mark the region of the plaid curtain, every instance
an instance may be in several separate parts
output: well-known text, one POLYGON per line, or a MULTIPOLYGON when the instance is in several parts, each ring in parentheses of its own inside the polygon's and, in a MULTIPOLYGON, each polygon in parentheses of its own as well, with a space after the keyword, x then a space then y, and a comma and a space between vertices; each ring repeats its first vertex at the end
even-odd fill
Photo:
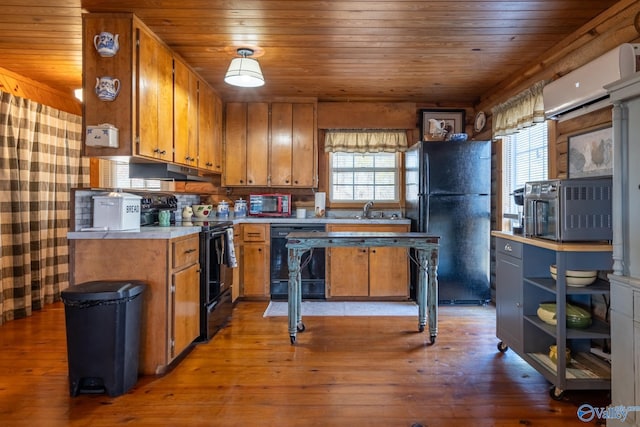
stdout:
POLYGON ((81 158, 82 129, 80 116, 68 113, 0 91, 0 296, 0 323, 31 315, 32 311, 60 299, 60 292, 69 286, 69 269, 67 235, 70 219, 70 188, 89 185, 89 159, 81 158))

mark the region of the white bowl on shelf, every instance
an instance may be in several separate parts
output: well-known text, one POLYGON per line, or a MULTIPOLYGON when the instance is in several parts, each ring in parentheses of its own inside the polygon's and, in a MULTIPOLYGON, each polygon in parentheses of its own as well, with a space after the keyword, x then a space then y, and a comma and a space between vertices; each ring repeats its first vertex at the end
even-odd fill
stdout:
MULTIPOLYGON (((565 278, 567 286, 571 286, 578 287, 587 286, 591 284, 596 280, 598 272, 597 270, 566 270, 565 278)), ((556 265, 550 265, 550 271, 551 275, 554 280, 557 280, 557 269, 556 265)))

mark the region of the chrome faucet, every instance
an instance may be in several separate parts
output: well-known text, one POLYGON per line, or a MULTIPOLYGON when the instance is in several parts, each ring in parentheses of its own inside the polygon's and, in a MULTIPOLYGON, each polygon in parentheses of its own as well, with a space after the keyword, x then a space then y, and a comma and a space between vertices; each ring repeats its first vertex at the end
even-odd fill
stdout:
POLYGON ((368 218, 370 209, 373 205, 374 204, 373 201, 369 201, 367 202, 366 202, 363 208, 363 218, 368 218))

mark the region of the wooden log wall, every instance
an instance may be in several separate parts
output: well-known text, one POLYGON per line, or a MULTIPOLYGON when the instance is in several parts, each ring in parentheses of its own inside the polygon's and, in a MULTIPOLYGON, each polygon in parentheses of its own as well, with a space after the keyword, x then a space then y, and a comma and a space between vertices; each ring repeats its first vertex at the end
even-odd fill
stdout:
POLYGON ((552 158, 556 164, 550 166, 550 178, 568 178, 568 141, 570 137, 594 130, 612 126, 612 114, 611 107, 607 107, 577 118, 569 120, 557 122, 554 126, 555 143, 552 146, 554 152, 550 152, 550 164, 552 158))
POLYGON ((70 93, 55 89, 2 68, 0 68, 0 90, 24 98, 67 112, 78 115, 82 115, 82 110, 81 103, 70 93))

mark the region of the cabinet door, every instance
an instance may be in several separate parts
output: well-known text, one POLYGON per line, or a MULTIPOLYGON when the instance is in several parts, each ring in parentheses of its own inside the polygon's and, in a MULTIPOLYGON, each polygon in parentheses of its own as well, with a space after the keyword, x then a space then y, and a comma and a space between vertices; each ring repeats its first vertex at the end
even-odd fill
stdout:
MULTIPOLYGON (((523 351, 523 335, 522 304, 523 286, 522 263, 521 259, 503 254, 498 251, 496 257, 496 334, 505 344, 518 352, 523 351)), ((500 245, 499 241, 496 245, 500 245)))
POLYGON ((199 335, 199 264, 196 264, 173 275, 172 333, 173 343, 170 357, 173 358, 177 356, 196 339, 199 335))
POLYGON ((292 182, 292 125, 293 113, 292 104, 288 103, 273 103, 271 106, 271 132, 270 165, 269 169, 271 178, 270 184, 273 186, 291 186, 292 182))
POLYGON ((338 247, 327 250, 330 265, 329 272, 329 297, 369 296, 369 272, 368 268, 369 264, 368 260, 369 256, 367 248, 342 248, 338 247))
POLYGON ((253 186, 268 186, 268 176, 269 154, 268 149, 269 127, 269 107, 267 103, 250 103, 247 105, 246 156, 246 162, 247 184, 253 186))
POLYGON ((247 171, 247 104, 243 103, 227 103, 226 107, 225 126, 225 133, 224 154, 225 158, 223 175, 225 184, 229 186, 246 185, 247 171))
POLYGON ((174 147, 175 153, 174 158, 174 162, 185 165, 195 167, 197 166, 198 96, 198 80, 194 73, 182 62, 174 58, 174 147))
POLYGON ((137 28, 138 45, 137 68, 138 75, 137 112, 137 138, 139 155, 173 162, 173 59, 170 51, 145 31, 137 28))
POLYGON ((221 148, 220 144, 221 136, 221 127, 219 123, 216 123, 216 115, 218 107, 218 98, 210 87, 205 82, 199 81, 198 118, 198 167, 215 172, 221 172, 222 167, 221 148))
MULTIPOLYGON (((381 297, 387 296, 392 297, 409 297, 409 270, 408 257, 406 248, 390 247, 369 248, 369 295, 381 297)), ((406 225, 374 225, 363 228, 361 231, 387 232, 408 232, 410 228, 406 225)))
MULTIPOLYGON (((368 248, 351 247, 345 248, 338 247, 327 249, 328 275, 328 296, 333 297, 364 296, 369 296, 369 252, 368 248)), ((336 232, 363 231, 362 226, 358 225, 351 225, 329 224, 326 231, 336 232)))
POLYGON ((304 187, 308 188, 317 186, 316 176, 317 172, 316 134, 315 115, 315 104, 293 104, 292 117, 292 157, 295 161, 291 164, 292 185, 295 187, 304 187))
POLYGON ((212 145, 213 171, 215 172, 222 173, 223 167, 223 109, 222 100, 214 92, 213 97, 213 128, 212 145))
POLYGON ((244 243, 242 249, 242 272, 243 296, 248 297, 265 297, 269 295, 269 255, 268 246, 263 243, 244 243))
POLYGON ((407 251, 405 248, 383 247, 369 249, 369 283, 370 296, 375 296, 382 297, 386 296, 393 297, 409 297, 409 277, 407 257, 407 251))

